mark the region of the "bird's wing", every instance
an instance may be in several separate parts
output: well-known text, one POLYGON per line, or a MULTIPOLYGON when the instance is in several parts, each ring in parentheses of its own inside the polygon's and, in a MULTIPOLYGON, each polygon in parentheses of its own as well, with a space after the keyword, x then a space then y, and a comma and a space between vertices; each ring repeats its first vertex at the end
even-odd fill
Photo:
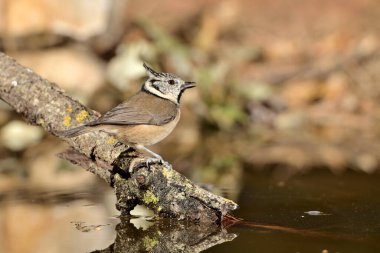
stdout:
POLYGON ((126 102, 122 103, 106 113, 103 116, 96 120, 87 124, 89 126, 93 126, 101 124, 122 125, 138 125, 142 124, 151 125, 163 125, 168 123, 176 117, 178 112, 178 108, 177 105, 169 101, 144 92, 139 92, 128 100, 126 102))

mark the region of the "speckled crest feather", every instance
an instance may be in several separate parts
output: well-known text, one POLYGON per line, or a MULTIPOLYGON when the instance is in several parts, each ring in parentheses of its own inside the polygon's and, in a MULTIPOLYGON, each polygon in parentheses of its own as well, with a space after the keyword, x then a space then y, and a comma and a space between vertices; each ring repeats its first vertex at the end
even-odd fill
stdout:
POLYGON ((159 72, 156 71, 151 68, 145 63, 143 63, 144 68, 146 69, 149 76, 153 77, 153 76, 158 78, 161 79, 161 78, 168 79, 181 79, 176 75, 171 73, 159 72))

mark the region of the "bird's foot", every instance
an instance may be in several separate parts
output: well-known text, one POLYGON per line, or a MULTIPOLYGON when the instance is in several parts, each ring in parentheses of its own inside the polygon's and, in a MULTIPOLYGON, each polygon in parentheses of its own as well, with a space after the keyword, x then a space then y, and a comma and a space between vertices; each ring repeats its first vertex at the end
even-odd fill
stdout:
POLYGON ((137 145, 136 148, 139 149, 145 150, 148 153, 154 157, 148 159, 148 162, 153 163, 159 163, 165 166, 166 168, 171 169, 172 167, 169 163, 164 160, 160 155, 141 145, 137 145))
POLYGON ((157 164, 157 163, 162 165, 169 169, 173 169, 172 168, 171 164, 164 160, 163 159, 160 155, 159 157, 152 157, 147 159, 146 162, 147 167, 149 168, 151 164, 157 164))
POLYGON ((172 167, 169 163, 165 161, 161 158, 155 157, 150 157, 146 159, 140 159, 132 161, 132 162, 129 167, 129 172, 131 173, 140 168, 144 167, 151 168, 149 167, 153 164, 160 164, 164 166, 168 169, 172 169, 172 167))
POLYGON ((150 165, 153 164, 157 164, 161 163, 162 159, 161 158, 151 157, 145 160, 146 167, 150 168, 150 165))
POLYGON ((162 158, 160 161, 160 162, 164 167, 168 169, 172 169, 172 165, 166 161, 165 162, 162 158))

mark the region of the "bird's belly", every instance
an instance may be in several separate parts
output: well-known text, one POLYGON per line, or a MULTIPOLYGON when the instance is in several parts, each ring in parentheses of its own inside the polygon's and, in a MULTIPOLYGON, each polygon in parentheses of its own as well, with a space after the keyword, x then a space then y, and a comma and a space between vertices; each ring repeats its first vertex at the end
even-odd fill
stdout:
POLYGON ((117 138, 122 140, 127 143, 136 145, 139 144, 144 146, 148 146, 153 145, 159 142, 168 136, 173 130, 179 121, 179 117, 175 117, 177 118, 167 124, 161 126, 153 125, 137 125, 124 127, 117 132, 116 135, 117 138))

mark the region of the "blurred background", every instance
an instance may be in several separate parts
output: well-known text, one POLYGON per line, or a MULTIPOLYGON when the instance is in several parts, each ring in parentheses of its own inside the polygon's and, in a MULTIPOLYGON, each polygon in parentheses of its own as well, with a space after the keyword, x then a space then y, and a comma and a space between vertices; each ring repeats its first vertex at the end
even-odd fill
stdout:
MULTIPOLYGON (((293 177, 312 171, 325 171, 329 177, 346 174, 378 176, 380 161, 380 58, 379 44, 380 24, 380 2, 375 0, 316 1, 282 0, 208 0, 186 1, 164 0, 156 1, 118 0, 0 0, 0 49, 45 78, 65 89, 70 95, 97 111, 104 113, 139 90, 146 77, 142 61, 160 71, 175 73, 185 79, 198 82, 197 88, 187 91, 183 97, 181 121, 173 133, 166 139, 152 148, 159 153, 177 169, 197 182, 207 184, 221 194, 238 201, 241 191, 248 182, 243 178, 251 173, 269 173, 280 187, 293 177)), ((77 219, 100 224, 110 223, 108 218, 117 215, 111 190, 91 174, 56 157, 66 146, 62 141, 43 132, 40 128, 28 125, 9 107, 1 101, 0 109, 0 252, 33 252, 58 251, 64 246, 37 241, 52 230, 59 234, 63 231, 55 225, 61 221, 66 229, 72 229, 71 222, 77 219), (30 243, 24 248, 16 242, 21 238, 30 243), (98 206, 91 211, 91 218, 82 207, 98 206)), ((105 246, 113 240, 110 228, 103 237, 86 237, 89 242, 105 246)), ((82 252, 78 245, 65 246, 68 251, 82 252)))

